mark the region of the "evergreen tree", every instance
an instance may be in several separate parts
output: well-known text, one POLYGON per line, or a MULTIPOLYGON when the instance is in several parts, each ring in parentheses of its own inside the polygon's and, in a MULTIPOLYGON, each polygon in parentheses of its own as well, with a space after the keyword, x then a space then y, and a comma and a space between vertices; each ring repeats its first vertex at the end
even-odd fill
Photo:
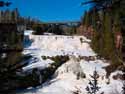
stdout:
POLYGON ((96 70, 93 72, 93 75, 90 75, 93 80, 91 81, 89 81, 89 84, 86 88, 86 92, 87 90, 88 94, 95 94, 99 91, 100 87, 98 85, 98 80, 99 76, 96 70))
MULTIPOLYGON (((115 36, 115 45, 117 45, 116 40, 116 36, 119 34, 117 33, 121 34, 121 38, 122 38, 121 30, 122 26, 121 28, 122 24, 121 26, 120 15, 120 14, 118 10, 116 10, 114 14, 115 16, 113 20, 114 20, 113 23, 113 32, 115 36)), ((122 43, 123 40, 121 39, 120 41, 119 41, 121 44, 119 44, 120 48, 118 50, 116 46, 117 52, 117 56, 121 59, 122 59, 122 55, 121 50, 122 52, 122 46, 121 48, 122 43)))
POLYGON ((0 51, 1 51, 0 54, 0 81, 1 85, 0 86, 1 86, 0 91, 1 92, 4 94, 12 94, 10 93, 14 94, 14 93, 16 89, 17 84, 16 81, 17 81, 16 76, 17 76, 16 73, 17 70, 16 69, 17 66, 16 65, 18 62, 18 66, 22 55, 21 56, 21 52, 17 52, 13 50, 18 49, 17 47, 19 46, 20 48, 22 43, 21 39, 20 35, 21 36, 17 31, 16 26, 16 24, 8 24, 10 23, 3 24, 3 22, 0 26, 0 32, 1 30, 0 34, 1 38, 0 36, 0 45, 1 43, 0 48, 1 48, 0 51), (7 50, 9 49, 14 49, 11 51, 7 50), (2 49, 5 49, 5 51, 3 50, 2 52, 2 49))
POLYGON ((111 63, 118 64, 119 62, 119 60, 116 54, 118 54, 116 52, 114 40, 114 35, 112 31, 112 20, 111 16, 109 12, 106 12, 105 16, 104 25, 104 42, 103 53, 104 57, 111 60, 113 62, 111 63))
POLYGON ((42 35, 44 31, 43 30, 42 26, 38 24, 34 24, 32 28, 34 29, 32 30, 35 30, 34 34, 38 35, 42 35))
POLYGON ((87 28, 90 24, 90 13, 86 11, 84 15, 83 22, 83 23, 87 28))
POLYGON ((89 0, 91 1, 83 2, 82 5, 88 4, 92 4, 93 5, 89 12, 91 12, 91 20, 94 31, 93 38, 92 36, 92 41, 91 45, 94 51, 99 55, 106 58, 112 62, 112 64, 116 64, 116 66, 121 65, 123 63, 124 57, 124 43, 125 37, 124 33, 125 29, 124 23, 125 15, 124 9, 125 11, 125 1, 123 0, 89 0), (98 20, 102 23, 101 24, 100 26, 97 24, 98 20), (119 35, 119 36, 116 35, 120 34, 119 35), (119 41, 120 39, 120 43, 119 41), (116 45, 117 44, 119 45, 116 45))
POLYGON ((99 53, 100 47, 100 43, 99 45, 100 42, 99 41, 101 37, 100 36, 99 26, 98 25, 100 24, 96 23, 99 21, 99 16, 96 10, 97 9, 93 9, 92 14, 92 24, 94 31, 94 33, 92 39, 92 48, 93 48, 95 52, 99 53))
POLYGON ((120 13, 118 9, 116 9, 113 14, 112 16, 114 16, 113 23, 113 30, 114 34, 116 32, 121 32, 121 26, 120 13))

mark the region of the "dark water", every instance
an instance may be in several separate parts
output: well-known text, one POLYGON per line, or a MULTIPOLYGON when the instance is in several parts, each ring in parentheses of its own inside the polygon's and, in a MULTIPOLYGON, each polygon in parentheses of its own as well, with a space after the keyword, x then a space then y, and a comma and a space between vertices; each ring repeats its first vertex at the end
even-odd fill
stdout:
POLYGON ((24 48, 26 48, 30 46, 31 46, 32 42, 33 41, 29 39, 29 36, 24 36, 23 45, 24 48))

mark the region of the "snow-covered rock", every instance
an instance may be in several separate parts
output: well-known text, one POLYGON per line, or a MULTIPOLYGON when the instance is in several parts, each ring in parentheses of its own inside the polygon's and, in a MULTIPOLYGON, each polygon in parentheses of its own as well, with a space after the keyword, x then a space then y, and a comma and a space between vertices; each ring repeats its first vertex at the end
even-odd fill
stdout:
POLYGON ((52 63, 55 62, 49 59, 45 60, 40 59, 42 60, 39 60, 35 63, 30 64, 24 67, 23 66, 23 71, 26 71, 31 70, 36 68, 40 70, 41 69, 43 69, 47 67, 52 63))
POLYGON ((109 64, 104 63, 100 60, 90 61, 89 62, 84 60, 78 61, 76 59, 72 58, 64 64, 60 67, 59 67, 55 73, 54 77, 50 81, 46 82, 41 86, 35 89, 28 89, 22 94, 34 94, 34 90, 35 92, 35 94, 73 94, 73 92, 80 92, 77 94, 87 94, 86 89, 85 89, 87 86, 89 82, 89 80, 92 80, 90 76, 91 75, 92 75, 96 67, 96 69, 99 75, 98 83, 99 87, 101 87, 98 93, 97 94, 104 92, 104 94, 121 94, 122 86, 122 81, 120 80, 116 80, 112 79, 112 75, 113 75, 117 74, 114 72, 109 78, 110 82, 108 85, 106 81, 109 80, 106 77, 106 73, 105 69, 102 68, 106 66, 109 64), (77 79, 77 75, 76 73, 80 71, 81 71, 86 74, 85 78, 83 78, 77 79))

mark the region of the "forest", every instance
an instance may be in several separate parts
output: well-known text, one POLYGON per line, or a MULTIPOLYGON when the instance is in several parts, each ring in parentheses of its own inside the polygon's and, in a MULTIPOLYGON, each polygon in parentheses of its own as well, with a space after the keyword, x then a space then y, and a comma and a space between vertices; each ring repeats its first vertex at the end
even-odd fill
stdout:
POLYGON ((95 52, 96 52, 101 56, 109 60, 111 60, 112 63, 117 65, 122 64, 123 64, 124 56, 124 44, 125 38, 124 34, 125 28, 124 24, 125 22, 125 11, 124 13, 125 5, 124 7, 125 1, 123 0, 90 0, 92 1, 84 2, 82 4, 83 6, 87 4, 93 4, 93 7, 88 11, 86 11, 84 16, 82 20, 82 23, 84 30, 85 33, 84 34, 88 36, 88 37, 92 39, 92 43, 91 45, 95 52))

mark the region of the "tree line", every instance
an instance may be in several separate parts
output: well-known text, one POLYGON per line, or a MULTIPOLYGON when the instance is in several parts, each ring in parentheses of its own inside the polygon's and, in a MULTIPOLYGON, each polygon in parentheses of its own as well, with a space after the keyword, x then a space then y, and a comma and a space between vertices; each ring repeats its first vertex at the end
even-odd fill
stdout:
POLYGON ((117 64, 121 64, 122 61, 123 63, 122 49, 124 48, 122 48, 124 40, 123 31, 125 30, 124 23, 123 25, 125 15, 124 11, 125 7, 125 1, 123 0, 90 0, 92 1, 82 3, 84 6, 84 4, 88 4, 93 3, 93 7, 88 11, 86 11, 84 16, 82 20, 82 25, 83 25, 85 30, 83 31, 87 32, 85 31, 89 32, 89 38, 93 39, 91 45, 95 52, 96 52, 101 56, 109 60, 111 60, 112 63, 117 64))

